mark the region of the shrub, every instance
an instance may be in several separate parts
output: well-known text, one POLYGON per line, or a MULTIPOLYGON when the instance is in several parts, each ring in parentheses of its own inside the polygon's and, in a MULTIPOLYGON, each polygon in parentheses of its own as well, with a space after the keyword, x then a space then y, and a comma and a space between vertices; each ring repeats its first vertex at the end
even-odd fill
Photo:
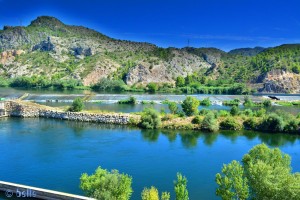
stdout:
POLYGON ((206 109, 202 109, 199 111, 199 115, 205 115, 210 112, 212 112, 210 110, 206 109))
POLYGON ((266 110, 264 108, 262 108, 258 110, 253 114, 257 117, 262 117, 266 114, 266 110))
POLYGON ((206 115, 201 123, 201 127, 204 131, 205 130, 213 132, 219 130, 219 126, 214 114, 211 112, 206 115))
POLYGON ((227 130, 241 130, 242 128, 241 124, 237 122, 237 120, 231 117, 226 119, 220 123, 221 128, 227 130))
POLYGON ((117 199, 126 200, 130 199, 130 197, 133 191, 131 186, 132 182, 132 177, 126 174, 119 174, 118 170, 113 170, 110 172, 100 167, 98 167, 95 172, 95 173, 89 176, 89 175, 85 173, 81 175, 80 182, 80 188, 85 192, 87 196, 97 199, 117 199))
POLYGON ((179 75, 176 79, 176 87, 181 87, 185 86, 185 81, 184 77, 180 76, 179 75))
POLYGON ((192 119, 192 123, 195 124, 200 124, 202 121, 200 116, 198 115, 196 116, 192 119))
POLYGON ((254 105, 253 101, 251 100, 249 96, 245 96, 244 99, 244 103, 242 104, 246 107, 250 107, 254 105))
POLYGON ((204 98, 200 103, 200 105, 206 106, 210 106, 211 104, 211 100, 210 102, 209 96, 208 98, 204 98))
POLYGON ((218 112, 218 116, 225 117, 229 116, 231 114, 227 111, 225 110, 221 110, 218 112))
POLYGON ((170 200, 170 193, 168 192, 162 192, 161 199, 162 200, 170 200))
POLYGON ((178 109, 177 104, 176 102, 168 102, 168 107, 171 113, 173 114, 177 113, 178 109))
POLYGON ((254 119, 256 118, 250 118, 246 120, 243 122, 243 125, 246 130, 247 129, 256 130, 257 128, 258 122, 254 119))
POLYGON ((187 181, 186 177, 183 176, 179 173, 177 173, 177 179, 178 180, 174 181, 174 188, 176 197, 175 200, 189 200, 187 186, 187 181))
POLYGON ((183 102, 182 106, 183 110, 187 116, 191 116, 192 115, 197 114, 199 105, 200 104, 199 100, 194 97, 188 96, 183 102))
POLYGON ((159 113, 155 110, 150 108, 146 108, 143 112, 141 116, 141 120, 140 127, 147 129, 156 129, 160 127, 161 125, 161 119, 159 113))
POLYGON ((260 127, 262 130, 271 131, 283 131, 284 129, 284 121, 281 117, 276 114, 273 113, 271 114, 267 117, 263 119, 262 124, 261 122, 260 127))
POLYGON ((263 102, 263 106, 266 107, 271 107, 272 105, 272 104, 271 100, 264 100, 263 102))
POLYGON ((74 100, 70 108, 69 107, 69 111, 74 112, 79 112, 83 110, 84 106, 83 100, 81 98, 78 98, 74 99, 74 100))
POLYGON ((159 200, 159 194, 157 189, 153 186, 152 185, 150 189, 148 188, 144 188, 144 190, 142 192, 141 196, 142 200, 159 200))
POLYGON ((124 91, 126 87, 126 84, 121 80, 113 80, 106 78, 101 78, 98 83, 92 86, 92 90, 93 89, 97 91, 124 91))
POLYGON ((299 130, 299 126, 297 121, 295 120, 291 120, 285 125, 284 130, 286 132, 297 132, 299 130))
POLYGON ((239 114, 239 108, 237 106, 233 106, 230 111, 230 114, 233 116, 235 116, 239 114))
POLYGON ((227 101, 223 101, 222 104, 226 106, 238 106, 240 104, 240 100, 239 99, 235 99, 233 100, 227 101))
POLYGON ((253 111, 250 109, 246 109, 242 112, 247 116, 252 116, 253 115, 253 111))
POLYGON ((157 83, 154 83, 152 82, 148 84, 147 87, 147 88, 150 93, 154 93, 158 90, 158 86, 157 83))
POLYGON ((136 98, 132 96, 130 97, 128 97, 130 98, 126 100, 122 100, 118 101, 118 104, 136 104, 137 102, 136 98))

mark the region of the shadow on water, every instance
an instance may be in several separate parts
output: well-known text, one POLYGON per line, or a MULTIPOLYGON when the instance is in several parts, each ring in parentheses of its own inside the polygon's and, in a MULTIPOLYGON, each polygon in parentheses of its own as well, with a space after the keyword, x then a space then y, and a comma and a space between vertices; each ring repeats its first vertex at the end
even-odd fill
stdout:
MULTIPOLYGON (((185 148, 191 148, 196 147, 200 139, 202 139, 204 144, 208 146, 212 145, 217 141, 220 136, 227 139, 234 143, 238 138, 243 137, 250 141, 256 139, 272 147, 279 147, 288 144, 293 144, 300 139, 299 135, 293 135, 278 133, 265 133, 250 131, 221 131, 214 133, 204 132, 197 130, 172 130, 168 129, 156 130, 147 130, 129 126, 125 125, 103 124, 83 122, 69 121, 37 118, 33 119, 28 119, 14 118, 13 120, 16 122, 20 121, 24 121, 30 125, 31 129, 28 129, 27 132, 21 131, 22 134, 30 134, 31 130, 38 128, 44 132, 49 132, 53 131, 62 130, 66 127, 72 130, 76 137, 81 137, 88 130, 95 129, 102 130, 100 129, 113 130, 117 130, 123 132, 130 130, 137 130, 141 132, 141 135, 144 140, 150 142, 156 142, 159 140, 160 134, 167 138, 169 142, 174 142, 179 137, 182 144, 185 148)), ((2 118, 1 121, 9 121, 9 118, 2 118)))

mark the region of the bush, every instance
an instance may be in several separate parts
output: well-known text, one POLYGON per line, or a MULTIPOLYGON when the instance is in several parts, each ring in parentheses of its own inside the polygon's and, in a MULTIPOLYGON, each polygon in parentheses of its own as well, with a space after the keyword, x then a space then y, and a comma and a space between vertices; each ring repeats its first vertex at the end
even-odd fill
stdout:
POLYGON ((233 116, 235 116, 239 114, 239 108, 237 106, 233 106, 230 111, 230 114, 233 116))
POLYGON ((177 173, 177 179, 178 180, 174 181, 174 188, 176 197, 175 200, 189 200, 187 186, 187 180, 185 176, 183 176, 179 173, 177 173))
POLYGON ((83 100, 81 98, 78 98, 74 99, 74 100, 70 108, 69 107, 69 111, 74 112, 79 112, 83 110, 84 106, 83 100))
POLYGON ((168 107, 171 113, 173 114, 177 113, 178 109, 177 104, 176 102, 168 102, 168 107))
POLYGON ((149 189, 150 188, 144 188, 144 189, 141 194, 141 199, 144 200, 159 200, 159 194, 157 189, 153 186, 149 189))
POLYGON ((267 111, 263 108, 260 109, 253 114, 257 117, 261 117, 265 116, 266 112, 267 111))
POLYGON ((179 75, 176 79, 176 87, 184 87, 185 85, 185 81, 184 77, 180 76, 179 75))
POLYGON ((200 116, 198 115, 196 116, 192 119, 192 123, 195 124, 200 124, 202 121, 200 116))
POLYGON ((271 100, 264 100, 263 102, 263 106, 266 107, 271 107, 272 105, 272 104, 271 100))
POLYGON ((113 80, 106 78, 101 78, 98 83, 92 86, 92 90, 93 89, 97 91, 124 91, 126 88, 126 84, 121 80, 113 80))
POLYGON ((243 125, 246 130, 247 129, 252 130, 256 130, 257 128, 258 122, 254 119, 256 118, 250 118, 246 120, 243 122, 243 125))
POLYGON ((194 97, 189 96, 183 101, 182 108, 186 115, 189 116, 197 114, 199 105, 200 105, 200 101, 194 97))
POLYGON ((95 173, 89 176, 89 175, 85 173, 81 175, 80 182, 80 188, 84 191, 87 196, 97 199, 119 199, 126 200, 130 199, 131 195, 133 191, 131 186, 132 182, 132 177, 126 174, 119 174, 118 170, 113 170, 110 172, 100 167, 98 167, 95 172, 95 173))
POLYGON ((154 93, 158 90, 158 86, 157 83, 154 83, 152 82, 148 84, 147 87, 147 88, 150 93, 154 93))
POLYGON ((209 96, 208 98, 204 98, 200 103, 200 105, 205 106, 210 106, 211 104, 211 100, 210 102, 209 96))
POLYGON ((128 97, 130 98, 126 100, 122 100, 118 101, 118 104, 133 104, 133 105, 137 103, 137 101, 135 97, 131 96, 132 97, 128 97))
POLYGON ((225 110, 221 110, 218 112, 218 116, 222 117, 226 117, 230 115, 231 114, 227 111, 225 110))
POLYGON ((201 127, 204 131, 205 130, 213 132, 219 130, 219 126, 214 114, 211 112, 206 115, 201 123, 201 127))
POLYGON ((281 117, 276 114, 273 113, 268 116, 269 117, 264 118, 261 124, 260 123, 260 127, 262 130, 269 131, 279 131, 279 132, 284 130, 284 121, 281 117))
POLYGON ((246 107, 250 107, 254 105, 253 101, 251 100, 249 96, 245 96, 244 99, 244 103, 242 104, 246 107))
POLYGON ((205 115, 210 112, 212 112, 210 110, 206 109, 202 109, 199 111, 199 115, 205 115))
POLYGON ((238 123, 236 119, 230 117, 230 118, 225 119, 225 120, 220 123, 221 128, 227 130, 241 130, 242 128, 241 124, 238 123))
POLYGON ((243 115, 244 114, 247 116, 252 116, 253 115, 253 111, 250 109, 246 109, 243 111, 243 115))
POLYGON ((240 100, 239 99, 235 99, 233 100, 227 101, 223 101, 222 104, 226 106, 238 106, 240 104, 240 100))
POLYGON ((296 132, 299 130, 299 126, 297 121, 295 120, 291 120, 285 125, 284 130, 286 132, 291 132, 289 133, 296 132))
POLYGON ((147 129, 156 129, 160 127, 161 125, 161 119, 159 113, 155 110, 150 108, 146 108, 143 112, 141 116, 140 128, 141 127, 147 129))

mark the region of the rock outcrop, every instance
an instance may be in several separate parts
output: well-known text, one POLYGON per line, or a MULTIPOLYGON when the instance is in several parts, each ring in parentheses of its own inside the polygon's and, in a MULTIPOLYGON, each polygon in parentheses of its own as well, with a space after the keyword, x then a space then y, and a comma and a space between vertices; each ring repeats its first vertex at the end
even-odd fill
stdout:
POLYGON ((274 93, 300 93, 300 75, 297 75, 293 73, 287 72, 283 70, 273 70, 269 72, 263 77, 261 81, 264 83, 263 88, 259 88, 259 92, 274 93))
POLYGON ((116 113, 108 114, 110 113, 100 114, 94 114, 79 112, 64 112, 60 110, 45 106, 38 105, 38 104, 19 101, 6 101, 5 106, 6 116, 14 117, 33 118, 37 117, 48 118, 76 121, 91 122, 101 123, 114 124, 128 124, 130 119, 130 114, 125 114, 121 113, 117 114, 116 113))

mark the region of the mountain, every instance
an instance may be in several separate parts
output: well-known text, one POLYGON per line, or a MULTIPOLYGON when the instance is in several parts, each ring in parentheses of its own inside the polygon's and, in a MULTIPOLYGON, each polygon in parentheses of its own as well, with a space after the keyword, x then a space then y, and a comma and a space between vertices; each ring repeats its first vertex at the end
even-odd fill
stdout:
POLYGON ((70 26, 53 17, 41 16, 34 20, 27 26, 5 26, 0 32, 0 79, 13 80, 19 77, 41 77, 49 81, 64 80, 68 81, 76 80, 87 86, 95 85, 104 78, 115 80, 122 80, 129 86, 142 87, 152 82, 160 84, 165 83, 174 85, 177 77, 186 77, 186 83, 194 87, 198 85, 219 87, 232 85, 236 83, 241 83, 263 92, 282 92, 299 93, 300 49, 300 44, 284 45, 277 47, 265 49, 260 47, 252 48, 236 49, 227 53, 217 48, 160 48, 152 44, 114 39, 88 28, 81 26, 70 26))
POLYGON ((263 47, 256 47, 254 48, 242 48, 234 49, 228 52, 228 54, 238 55, 247 56, 254 56, 260 53, 265 50, 267 49, 263 47))

